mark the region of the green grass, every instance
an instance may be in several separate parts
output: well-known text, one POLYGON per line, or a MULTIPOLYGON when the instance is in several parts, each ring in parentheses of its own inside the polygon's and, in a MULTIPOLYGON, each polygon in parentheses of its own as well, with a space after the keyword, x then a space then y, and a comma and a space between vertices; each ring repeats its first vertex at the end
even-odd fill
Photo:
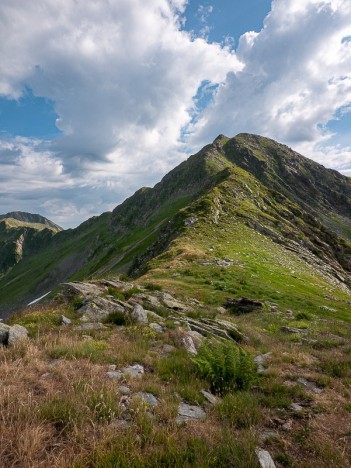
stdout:
POLYGON ((54 359, 60 359, 58 358, 69 359, 79 359, 83 358, 91 360, 93 362, 98 362, 105 355, 105 351, 109 349, 109 345, 105 342, 101 341, 90 340, 80 341, 72 340, 72 342, 65 342, 54 344, 48 348, 48 352, 49 356, 54 359))

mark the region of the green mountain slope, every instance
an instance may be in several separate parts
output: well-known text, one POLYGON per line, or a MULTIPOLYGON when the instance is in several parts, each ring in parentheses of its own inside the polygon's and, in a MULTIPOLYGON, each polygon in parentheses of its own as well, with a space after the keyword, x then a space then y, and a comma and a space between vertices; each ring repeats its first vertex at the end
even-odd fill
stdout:
POLYGON ((253 135, 241 134, 232 139, 222 136, 170 172, 153 188, 142 188, 113 211, 87 221, 77 228, 57 233, 43 249, 20 262, 0 280, 1 291, 0 308, 5 312, 11 304, 29 302, 69 278, 76 279, 99 277, 125 272, 137 277, 143 274, 162 276, 165 281, 192 283, 184 272, 188 269, 199 270, 198 275, 203 277, 204 289, 215 284, 214 290, 250 294, 266 291, 265 296, 274 300, 282 280, 288 275, 292 284, 285 291, 303 299, 309 285, 317 284, 316 297, 323 293, 347 295, 350 283, 351 259, 351 183, 349 179, 312 161, 269 139, 253 135), (226 257, 230 257, 229 266, 221 266, 226 257), (212 273, 218 275, 218 280, 209 279, 212 273))

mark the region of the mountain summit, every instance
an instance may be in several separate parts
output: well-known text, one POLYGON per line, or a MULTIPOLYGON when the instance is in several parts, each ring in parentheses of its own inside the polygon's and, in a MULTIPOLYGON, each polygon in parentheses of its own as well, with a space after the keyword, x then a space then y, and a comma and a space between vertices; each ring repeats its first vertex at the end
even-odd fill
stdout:
POLYGON ((10 212, 6 214, 0 215, 0 219, 12 219, 20 221, 24 223, 38 224, 43 225, 57 232, 62 230, 62 228, 48 219, 43 216, 39 214, 34 214, 18 211, 10 212))
POLYGON ((175 168, 152 188, 143 188, 109 213, 90 219, 75 229, 58 232, 32 254, 20 261, 0 279, 1 291, 0 306, 5 311, 14 303, 28 302, 69 279, 93 278, 123 272, 135 277, 157 271, 177 275, 180 265, 196 265, 215 261, 211 252, 217 252, 217 261, 222 262, 225 255, 232 255, 228 245, 246 245, 250 238, 251 255, 258 255, 264 239, 273 250, 288 269, 296 261, 308 266, 310 273, 318 275, 332 285, 348 292, 351 285, 351 180, 333 170, 327 169, 277 142, 257 135, 240 134, 233 138, 220 135, 210 144, 175 168))

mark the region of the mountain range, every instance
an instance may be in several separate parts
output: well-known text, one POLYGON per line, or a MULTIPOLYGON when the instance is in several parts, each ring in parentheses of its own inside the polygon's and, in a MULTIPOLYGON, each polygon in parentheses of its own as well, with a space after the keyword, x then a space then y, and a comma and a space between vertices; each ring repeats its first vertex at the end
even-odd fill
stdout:
POLYGON ((239 468, 350 467, 351 459, 350 431, 351 427, 351 180, 266 137, 241 133, 232 139, 222 135, 168 173, 154 188, 142 188, 110 212, 91 218, 76 228, 65 230, 39 215, 15 212, 0 216, 0 315, 0 374, 1 459, 5 466, 150 467, 235 467, 239 468))
MULTIPOLYGON (((247 243, 247 238, 252 237, 252 254, 255 254, 257 239, 264 239, 279 248, 286 261, 300 261, 308 268, 342 290, 347 291, 351 284, 351 183, 349 179, 306 158, 284 145, 258 135, 240 134, 233 138, 220 135, 210 144, 171 171, 153 188, 142 188, 112 211, 90 219, 74 229, 65 230, 39 215, 20 213, 9 213, 0 217, 1 249, 0 307, 3 313, 24 304, 56 287, 60 283, 69 279, 94 278, 123 272, 133 277, 144 274, 152 269, 186 256, 187 248, 192 252, 193 261, 212 261, 208 246, 219 244, 217 238, 229 238, 225 242, 247 243), (183 254, 175 251, 175 245, 182 245, 183 254)), ((222 246, 214 251, 219 257, 232 253, 222 246)))

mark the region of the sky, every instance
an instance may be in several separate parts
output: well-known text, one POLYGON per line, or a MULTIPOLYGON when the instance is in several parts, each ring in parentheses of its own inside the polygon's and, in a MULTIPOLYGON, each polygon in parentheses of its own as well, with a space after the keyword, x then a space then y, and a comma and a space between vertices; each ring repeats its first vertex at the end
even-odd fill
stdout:
POLYGON ((351 176, 351 0, 147 0, 15 0, 2 0, 0 6, 0 213, 18 210, 42 214, 65 228, 74 227, 90 217, 112 209, 142 186, 151 186, 176 165, 223 133, 230 137, 242 132, 256 133, 275 139, 323 165, 351 176))

